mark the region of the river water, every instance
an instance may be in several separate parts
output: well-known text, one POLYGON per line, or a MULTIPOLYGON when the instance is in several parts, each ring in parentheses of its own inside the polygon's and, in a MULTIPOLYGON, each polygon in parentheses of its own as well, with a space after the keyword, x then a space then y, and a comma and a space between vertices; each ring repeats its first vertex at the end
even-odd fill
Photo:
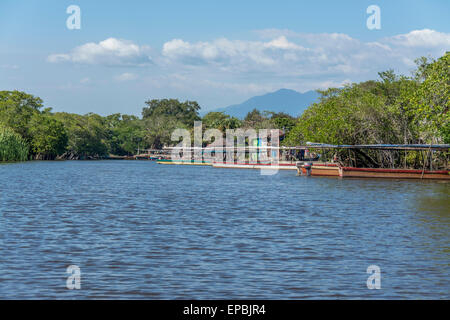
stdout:
POLYGON ((45 298, 68 299, 76 298, 189 299, 305 299, 342 298, 349 299, 450 298, 450 183, 431 181, 381 180, 298 177, 294 171, 283 171, 273 176, 261 175, 258 170, 217 169, 209 167, 160 165, 147 161, 66 161, 62 162, 31 162, 0 165, 0 298, 45 298), (77 265, 80 269, 81 288, 70 290, 66 287, 68 265, 77 265), (369 290, 367 269, 371 264, 380 267, 381 288, 369 290))

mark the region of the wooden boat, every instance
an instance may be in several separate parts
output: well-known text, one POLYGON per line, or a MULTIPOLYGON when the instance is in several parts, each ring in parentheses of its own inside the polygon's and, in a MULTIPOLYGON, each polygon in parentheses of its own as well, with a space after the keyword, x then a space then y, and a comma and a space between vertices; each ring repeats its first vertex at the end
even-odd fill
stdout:
POLYGON ((408 179, 437 179, 450 180, 450 170, 432 170, 434 171, 415 169, 398 169, 376 168, 366 168, 344 167, 339 168, 339 176, 345 178, 349 177, 358 178, 385 178, 408 179))
POLYGON ((337 165, 338 164, 330 163, 310 163, 298 162, 297 165, 297 170, 299 175, 323 176, 339 176, 339 169, 337 165))
POLYGON ((227 162, 214 162, 213 165, 214 168, 222 168, 245 169, 261 169, 284 170, 297 170, 295 163, 288 162, 270 163, 265 163, 261 162, 255 163, 249 163, 227 162))
POLYGON ((176 160, 164 159, 163 159, 155 161, 159 164, 179 165, 194 165, 211 166, 212 164, 213 163, 208 161, 188 160, 176 160))

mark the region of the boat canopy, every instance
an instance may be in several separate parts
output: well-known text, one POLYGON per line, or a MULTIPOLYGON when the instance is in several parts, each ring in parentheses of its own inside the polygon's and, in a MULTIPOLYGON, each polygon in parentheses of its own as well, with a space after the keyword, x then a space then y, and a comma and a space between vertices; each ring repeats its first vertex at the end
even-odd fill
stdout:
POLYGON ((318 143, 306 142, 307 146, 311 148, 327 148, 358 149, 371 149, 394 150, 443 150, 450 149, 450 144, 374 144, 352 145, 337 145, 318 143))
POLYGON ((226 146, 222 147, 218 146, 210 147, 164 147, 164 149, 169 150, 179 149, 180 150, 201 150, 204 152, 208 152, 220 150, 237 149, 249 149, 262 150, 266 149, 283 150, 298 150, 311 148, 328 149, 370 149, 393 150, 450 150, 450 144, 373 144, 351 145, 338 145, 307 142, 306 145, 298 146, 250 146, 238 146, 228 147, 226 146))

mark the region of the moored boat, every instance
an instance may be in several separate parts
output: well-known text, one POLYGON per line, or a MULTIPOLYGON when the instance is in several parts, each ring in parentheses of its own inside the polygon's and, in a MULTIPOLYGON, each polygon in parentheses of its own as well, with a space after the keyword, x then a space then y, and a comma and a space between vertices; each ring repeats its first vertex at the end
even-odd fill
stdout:
POLYGON ((431 170, 409 169, 399 169, 377 168, 366 168, 344 167, 338 167, 339 176, 344 178, 348 177, 359 178, 385 178, 408 179, 437 179, 450 180, 450 170, 437 170, 429 171, 431 170))
POLYGON ((212 164, 213 163, 208 161, 188 160, 178 160, 164 159, 163 159, 155 161, 159 164, 184 165, 196 165, 211 166, 212 164))
POLYGON ((296 163, 286 162, 281 162, 281 161, 277 163, 265 163, 261 162, 255 163, 249 163, 227 162, 214 162, 213 165, 214 168, 222 168, 245 169, 261 169, 284 170, 296 170, 297 168, 295 164, 296 163))
POLYGON ((339 176, 339 169, 336 163, 310 163, 298 162, 297 165, 297 170, 299 175, 323 176, 339 176))

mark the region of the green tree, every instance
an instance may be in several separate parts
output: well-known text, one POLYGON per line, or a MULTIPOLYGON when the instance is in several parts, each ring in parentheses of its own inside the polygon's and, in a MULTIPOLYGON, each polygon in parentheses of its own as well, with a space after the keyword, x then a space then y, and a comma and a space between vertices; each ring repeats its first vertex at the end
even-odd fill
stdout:
POLYGON ((273 123, 272 127, 275 129, 281 129, 285 131, 285 133, 289 133, 290 130, 295 126, 296 122, 296 118, 295 118, 288 114, 282 112, 278 113, 270 112, 271 118, 270 118, 272 125, 273 123))
POLYGON ((224 131, 227 129, 235 129, 239 128, 243 126, 243 122, 239 119, 235 117, 232 117, 225 119, 221 124, 218 129, 224 131))
POLYGON ((208 112, 202 119, 203 125, 207 128, 220 128, 224 122, 231 117, 223 112, 208 112))
POLYGON ((108 156, 108 147, 107 143, 108 133, 106 128, 104 119, 99 115, 91 113, 85 115, 81 115, 66 113, 55 113, 55 118, 61 121, 64 125, 67 131, 68 141, 67 151, 63 158, 72 159, 101 158, 108 156))
POLYGON ((144 102, 149 107, 144 107, 142 111, 143 120, 144 119, 155 117, 163 117, 174 118, 183 123, 190 128, 194 125, 194 121, 200 120, 198 112, 201 109, 197 102, 193 101, 189 101, 181 102, 176 99, 162 99, 160 100, 154 99, 144 102))
POLYGON ((149 117, 144 119, 144 128, 145 126, 144 140, 151 148, 160 149, 166 146, 174 144, 175 142, 171 140, 171 135, 174 130, 178 128, 183 129, 191 129, 182 122, 175 118, 177 117, 160 115, 161 116, 155 116, 149 117))
POLYGON ((31 136, 31 147, 35 159, 46 160, 52 160, 63 153, 66 149, 68 138, 64 124, 48 114, 42 114, 36 113, 30 118, 29 128, 29 132, 31 136))
POLYGON ((222 112, 209 112, 203 117, 202 122, 203 120, 203 125, 207 128, 215 128, 225 132, 226 129, 233 129, 240 128, 243 124, 243 122, 237 118, 236 117, 232 117, 222 112))
POLYGON ((251 111, 247 113, 246 118, 245 116, 243 125, 248 128, 252 128, 256 129, 256 128, 261 126, 261 124, 267 120, 267 116, 266 118, 260 111, 255 108, 251 111))
POLYGON ((174 130, 178 128, 192 129, 194 125, 194 121, 197 121, 201 119, 198 113, 200 107, 196 101, 189 101, 181 102, 176 99, 164 99, 158 100, 154 99, 145 102, 148 107, 144 107, 142 112, 144 127, 144 140, 146 144, 153 148, 161 148, 166 145, 170 145, 175 143, 171 139, 171 135, 174 130))
POLYGON ((108 153, 116 155, 121 155, 134 154, 138 148, 142 149, 147 145, 143 144, 145 133, 143 126, 143 121, 134 115, 122 115, 118 113, 106 117, 105 121, 108 132, 108 153))
POLYGON ((28 124, 31 118, 35 113, 39 113, 40 108, 43 106, 43 101, 39 98, 27 93, 15 90, 16 91, 0 91, 0 124, 9 127, 19 134, 28 141, 31 141, 31 137, 28 124))
POLYGON ((445 52, 447 53, 436 61, 430 61, 424 58, 418 60, 419 65, 416 76, 421 82, 410 98, 408 111, 414 118, 420 129, 421 137, 425 143, 440 142, 450 143, 450 116, 448 112, 450 103, 450 52, 445 52))

